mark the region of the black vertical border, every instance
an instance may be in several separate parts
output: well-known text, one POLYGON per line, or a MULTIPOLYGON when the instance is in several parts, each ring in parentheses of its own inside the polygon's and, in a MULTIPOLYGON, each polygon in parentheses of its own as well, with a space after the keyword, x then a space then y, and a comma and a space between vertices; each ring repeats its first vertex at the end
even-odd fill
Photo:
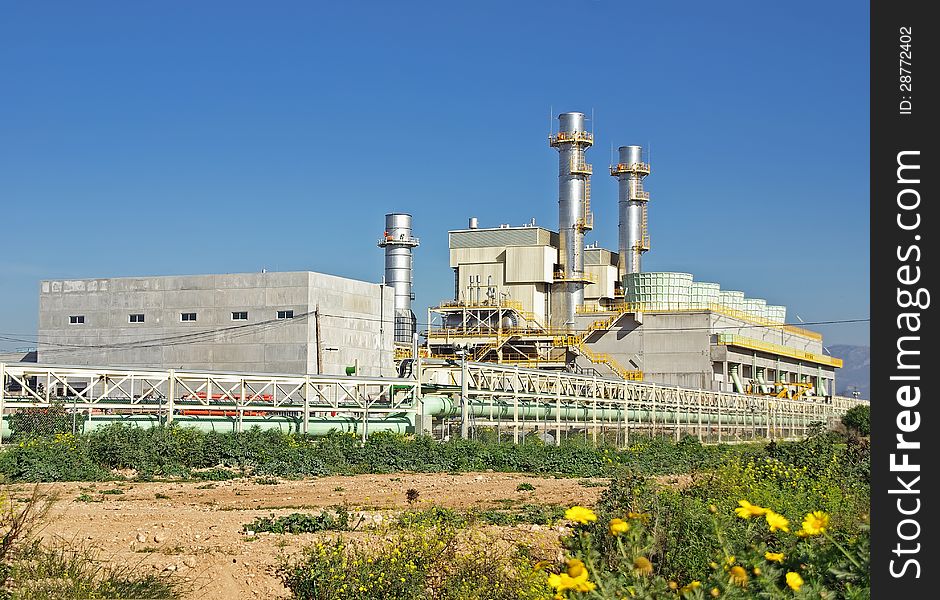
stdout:
MULTIPOLYGON (((935 129, 937 102, 933 80, 940 65, 936 40, 940 33, 940 22, 928 18, 926 1, 871 0, 870 40, 871 88, 871 174, 871 259, 872 551, 871 581, 873 598, 940 597, 936 580, 940 567, 935 561, 940 536, 935 525, 940 508, 927 489, 940 483, 936 466, 940 458, 937 442, 940 432, 935 386, 940 380, 931 376, 938 368, 932 348, 939 343, 932 308, 901 308, 898 298, 899 289, 913 292, 920 287, 933 293, 940 265, 935 247, 940 217, 933 193, 938 174, 935 129), (908 428, 915 415, 902 413, 907 410, 918 413, 920 424, 914 432, 904 432, 905 440, 920 442, 920 449, 898 450, 899 418, 908 428), (897 369, 899 336, 919 336, 920 340, 906 340, 903 347, 921 352, 905 361, 919 363, 920 369, 897 369), (919 171, 905 170, 905 178, 921 180, 916 184, 898 184, 898 153, 917 151, 905 161, 921 165, 919 171), (900 385, 918 385, 921 396, 916 406, 902 406, 897 399, 900 385), (898 208, 898 192, 914 187, 920 195, 920 206, 909 211, 898 208), (905 320, 899 327, 899 314, 918 311, 920 319, 920 331, 910 333, 905 320), (907 454, 909 462, 920 465, 920 472, 894 472, 891 468, 892 454, 896 463, 904 461, 901 454, 907 454), (902 28, 910 28, 910 65, 901 65, 902 28), (910 285, 899 284, 899 267, 911 266, 902 276, 909 278, 920 268, 920 281, 910 285), (911 70, 910 92, 901 88, 902 67, 911 70), (907 225, 916 222, 916 213, 921 221, 916 230, 905 231, 899 226, 899 216, 907 225), (919 374, 920 381, 898 381, 893 376, 919 374), (898 475, 917 493, 898 494, 904 489, 898 475), (904 96, 911 102, 910 114, 902 114, 904 96), (918 506, 916 514, 902 515, 900 509, 911 511, 918 506), (903 565, 909 558, 918 562, 914 564, 903 565)), ((915 194, 904 193, 904 201, 912 205, 915 194)), ((940 302, 940 294, 929 302, 940 302)))

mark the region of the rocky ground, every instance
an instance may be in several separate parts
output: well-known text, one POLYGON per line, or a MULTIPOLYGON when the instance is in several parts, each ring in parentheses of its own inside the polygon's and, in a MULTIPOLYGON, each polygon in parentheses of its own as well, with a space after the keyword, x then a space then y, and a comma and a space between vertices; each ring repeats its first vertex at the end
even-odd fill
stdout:
MULTIPOLYGON (((279 561, 296 554, 318 537, 335 533, 284 535, 265 533, 247 535, 242 526, 261 516, 308 512, 343 504, 370 523, 381 523, 409 506, 405 496, 408 489, 418 490, 417 507, 436 505, 459 509, 504 507, 510 504, 593 504, 602 488, 579 485, 576 479, 545 479, 515 474, 473 473, 469 474, 412 474, 339 476, 300 481, 245 479, 220 482, 100 483, 41 484, 40 490, 59 495, 41 535, 49 541, 56 539, 95 548, 102 559, 162 571, 170 571, 193 582, 193 597, 212 599, 288 597, 273 571, 279 561), (535 491, 516 491, 522 481, 534 485, 535 491)), ((533 525, 494 529, 505 539, 542 547, 546 553, 557 547, 559 530, 533 525)), ((26 499, 33 487, 20 485, 9 488, 12 498, 26 499)), ((367 529, 345 535, 360 537, 374 535, 367 529)))

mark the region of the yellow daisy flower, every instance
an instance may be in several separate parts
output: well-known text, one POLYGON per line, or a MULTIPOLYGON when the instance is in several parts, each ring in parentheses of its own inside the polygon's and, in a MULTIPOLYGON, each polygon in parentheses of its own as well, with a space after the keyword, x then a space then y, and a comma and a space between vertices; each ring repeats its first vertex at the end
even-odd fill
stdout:
POLYGON ((582 524, 586 524, 597 520, 597 516, 591 509, 580 506, 575 506, 566 510, 565 514, 565 518, 582 524))
POLYGON ((798 591, 804 582, 802 578, 798 573, 794 572, 788 572, 786 575, 786 581, 788 586, 795 591, 798 591))
POLYGON ((768 509, 752 504, 745 500, 739 500, 739 507, 735 509, 735 513, 741 518, 746 519, 762 516, 770 512, 768 509))
POLYGON ((625 533, 630 529, 630 525, 622 519, 618 518, 613 518, 609 523, 609 531, 611 535, 616 536, 625 533))
POLYGON ((802 524, 802 531, 806 532, 809 535, 820 535, 825 531, 829 523, 829 515, 822 511, 816 511, 807 514, 802 524))
POLYGON ((765 516, 767 522, 770 528, 770 531, 773 532, 779 529, 785 532, 789 532, 789 527, 788 529, 789 522, 785 517, 771 510, 768 510, 765 516))

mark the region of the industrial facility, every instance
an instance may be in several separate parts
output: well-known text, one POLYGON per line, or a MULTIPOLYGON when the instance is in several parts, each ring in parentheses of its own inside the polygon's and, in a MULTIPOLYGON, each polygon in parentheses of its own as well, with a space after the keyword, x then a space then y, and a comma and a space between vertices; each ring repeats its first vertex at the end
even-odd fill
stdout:
POLYGON ((465 437, 480 425, 504 431, 515 441, 536 430, 558 442, 567 434, 613 435, 620 444, 632 433, 690 435, 711 441, 801 436, 815 423, 834 418, 859 401, 835 396, 835 376, 843 361, 826 354, 820 334, 787 323, 786 308, 683 272, 649 272, 642 270, 642 257, 650 248, 647 178, 653 172, 641 146, 623 146, 608 172, 618 180, 618 247, 615 252, 584 240, 595 224, 591 208, 591 167, 585 155, 595 139, 582 112, 561 113, 547 143, 558 152, 558 231, 534 224, 481 227, 479 217, 470 217, 466 228, 448 231, 453 297, 427 310, 427 327, 420 327, 413 311, 414 253, 419 244, 410 214, 388 213, 377 245, 385 252, 385 275, 378 284, 311 272, 48 280, 40 283, 38 364, 0 361, 0 412, 70 399, 74 410, 87 410, 85 428, 121 419, 145 426, 179 420, 202 428, 239 430, 250 425, 316 434, 332 430, 424 432, 447 436, 456 425, 465 437))
POLYGON ((585 151, 594 143, 582 113, 560 114, 558 131, 551 134, 548 143, 559 151, 558 232, 531 224, 480 229, 478 218, 471 218, 467 228, 449 231, 450 264, 455 274, 454 298, 429 310, 428 348, 430 356, 452 358, 466 354, 471 360, 610 377, 700 389, 792 398, 829 398, 835 391, 835 371, 843 362, 824 353, 820 334, 786 324, 786 308, 735 290, 722 290, 719 283, 695 281, 689 272, 642 272, 641 256, 650 249, 647 206, 651 198, 643 183, 652 170, 640 146, 620 146, 618 163, 610 166, 609 173, 619 181, 619 242, 617 252, 584 243, 584 234, 595 226, 590 207, 592 166, 586 162, 585 151))

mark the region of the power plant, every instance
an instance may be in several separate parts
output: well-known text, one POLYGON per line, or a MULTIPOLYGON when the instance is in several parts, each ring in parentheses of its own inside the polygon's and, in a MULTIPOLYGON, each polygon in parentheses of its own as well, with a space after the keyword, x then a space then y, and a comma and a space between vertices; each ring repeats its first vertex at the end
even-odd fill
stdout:
POLYGON ((463 352, 474 360, 710 390, 785 397, 829 398, 835 391, 835 371, 843 362, 824 353, 820 334, 785 324, 786 308, 731 290, 722 290, 717 283, 695 281, 692 274, 643 272, 641 258, 650 248, 647 207, 651 197, 643 182, 652 170, 639 145, 620 146, 618 163, 610 166, 610 174, 618 179, 618 252, 584 244, 584 233, 594 227, 590 206, 591 168, 584 155, 594 141, 581 112, 558 115, 558 132, 550 134, 549 143, 559 151, 559 213, 557 233, 531 224, 490 228, 473 227, 449 231, 450 262, 457 282, 453 299, 429 310, 428 356, 450 359, 463 352))
POLYGON ((144 426, 175 421, 209 429, 276 428, 315 434, 337 429, 365 434, 378 430, 431 433, 472 435, 475 427, 492 427, 517 441, 533 431, 559 442, 567 435, 611 436, 620 444, 633 432, 656 435, 692 434, 709 441, 803 435, 814 423, 834 418, 859 401, 835 396, 835 373, 843 361, 825 354, 820 334, 786 323, 786 308, 681 272, 644 272, 641 259, 650 249, 647 179, 652 169, 641 145, 622 145, 608 173, 618 181, 617 251, 584 242, 595 226, 591 205, 592 168, 585 155, 595 141, 583 112, 561 113, 547 141, 558 154, 558 230, 530 223, 481 227, 479 216, 468 216, 467 227, 447 231, 453 296, 428 310, 426 327, 420 327, 413 311, 414 253, 419 244, 410 214, 388 213, 378 245, 386 253, 382 283, 371 283, 309 272, 41 281, 37 363, 0 362, 0 431, 7 437, 9 412, 66 400, 86 416, 85 428, 117 420, 144 426))

